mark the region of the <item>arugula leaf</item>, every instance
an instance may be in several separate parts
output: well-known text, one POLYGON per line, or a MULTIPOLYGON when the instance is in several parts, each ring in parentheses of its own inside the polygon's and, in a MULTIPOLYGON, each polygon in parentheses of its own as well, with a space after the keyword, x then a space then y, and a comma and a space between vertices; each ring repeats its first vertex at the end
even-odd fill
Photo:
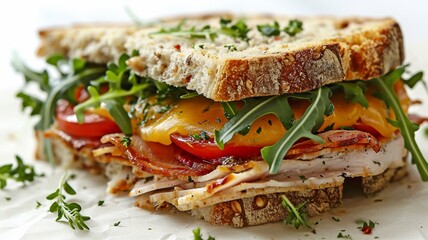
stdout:
POLYGON ((368 108, 369 104, 368 100, 365 96, 365 92, 367 88, 365 83, 361 81, 355 81, 353 82, 344 82, 333 84, 343 88, 345 95, 345 100, 354 103, 358 103, 365 108, 368 108))
MULTIPOLYGON (((82 71, 82 72, 67 78, 55 86, 48 94, 47 99, 44 104, 43 109, 41 116, 41 130, 48 129, 52 123, 55 110, 56 102, 61 96, 65 92, 71 87, 76 85, 80 82, 86 81, 89 79, 95 79, 99 77, 105 70, 102 66, 97 68, 92 68, 82 71)), ((44 138, 43 143, 44 151, 51 165, 55 165, 55 161, 52 147, 50 139, 44 138)))
POLYGON ((20 156, 16 155, 15 157, 17 166, 13 166, 13 164, 7 164, 0 166, 0 189, 4 189, 6 187, 7 183, 8 180, 12 180, 17 182, 21 182, 25 185, 28 182, 33 182, 35 178, 36 177, 40 177, 45 175, 43 174, 39 174, 35 172, 34 167, 29 165, 25 164, 20 156))
POLYGON ((308 228, 312 228, 307 221, 307 215, 304 207, 306 204, 306 202, 299 204, 296 208, 285 195, 281 195, 282 202, 281 203, 283 207, 287 210, 287 216, 285 220, 284 218, 284 223, 287 225, 292 225, 297 229, 299 229, 303 224, 303 226, 308 228))
POLYGON ((301 94, 292 95, 293 98, 309 99, 311 103, 304 113, 283 136, 278 142, 271 146, 264 147, 261 151, 263 159, 270 165, 270 173, 273 174, 277 173, 284 157, 287 152, 295 142, 302 138, 308 138, 318 142, 323 143, 323 140, 318 136, 313 134, 312 131, 316 131, 322 124, 324 120, 324 115, 329 116, 333 111, 334 107, 329 98, 332 93, 330 89, 324 86, 313 91, 301 94))
POLYGON ((411 152, 412 156, 412 163, 416 164, 418 170, 422 180, 424 181, 428 181, 428 164, 418 146, 415 139, 415 131, 419 128, 417 124, 412 123, 404 112, 402 108, 398 98, 395 93, 394 89, 394 85, 401 77, 401 76, 405 71, 406 65, 398 68, 379 78, 373 79, 374 83, 378 86, 383 96, 383 98, 387 105, 394 111, 396 120, 388 119, 388 122, 399 129, 404 139, 405 144, 405 148, 411 152))
POLYGON ((238 110, 236 104, 233 102, 222 102, 222 106, 224 110, 224 116, 229 120, 233 118, 238 112, 238 110))
POLYGON ((279 36, 280 34, 280 27, 278 22, 277 21, 273 21, 275 22, 271 25, 270 24, 258 25, 257 26, 258 31, 263 35, 268 37, 275 36, 279 36))
POLYGON ((47 63, 55 67, 58 72, 59 73, 63 76, 65 76, 67 74, 63 72, 61 67, 62 63, 66 62, 66 61, 65 57, 61 54, 55 54, 50 56, 46 59, 46 63, 47 63))
POLYGON ((65 173, 61 180, 57 189, 46 197, 47 200, 54 200, 49 209, 49 212, 55 213, 56 211, 57 215, 56 221, 60 221, 64 217, 68 222, 70 227, 75 231, 76 227, 80 230, 84 230, 84 229, 88 230, 90 229, 85 222, 91 218, 80 213, 82 209, 80 205, 74 202, 66 202, 66 197, 65 193, 71 195, 75 195, 76 191, 69 185, 68 180, 72 177, 65 173))
POLYGON ((33 82, 37 84, 41 90, 46 91, 44 92, 49 92, 51 88, 49 80, 49 76, 47 71, 45 70, 41 72, 37 72, 32 70, 24 64, 22 60, 15 54, 12 57, 12 65, 16 71, 23 74, 26 82, 27 83, 33 82))
POLYGON ((407 80, 403 79, 404 83, 411 88, 412 88, 419 82, 423 79, 423 72, 418 72, 408 79, 407 80))
MULTIPOLYGON (((281 121, 285 127, 290 127, 294 119, 294 115, 288 103, 289 95, 283 95, 267 98, 258 98, 250 99, 246 100, 243 109, 236 114, 236 111, 230 108, 224 112, 231 111, 233 116, 224 126, 220 131, 215 131, 215 141, 220 148, 220 149, 224 149, 224 144, 231 140, 234 135, 235 134, 247 128, 252 125, 254 121, 264 116, 269 114, 273 114, 277 116, 281 121)), ((229 107, 228 103, 223 105, 229 107)))
POLYGON ((30 116, 39 115, 41 111, 43 106, 43 101, 38 98, 25 93, 22 91, 17 93, 16 97, 21 99, 22 101, 22 110, 29 108, 31 109, 30 116))
POLYGON ((293 37, 294 36, 302 31, 303 31, 303 24, 300 20, 294 19, 295 20, 290 20, 288 26, 284 28, 284 32, 286 32, 289 36, 293 37))
POLYGON ((110 114, 118 125, 122 131, 125 135, 132 135, 132 127, 130 119, 127 112, 126 111, 123 106, 123 105, 124 104, 114 100, 106 100, 105 105, 106 109, 108 109, 110 114))

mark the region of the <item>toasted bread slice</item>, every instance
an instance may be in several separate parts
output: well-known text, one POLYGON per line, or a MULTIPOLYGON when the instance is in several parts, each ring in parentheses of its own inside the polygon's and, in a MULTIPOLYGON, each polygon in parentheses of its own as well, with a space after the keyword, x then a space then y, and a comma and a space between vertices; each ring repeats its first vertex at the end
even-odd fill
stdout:
MULTIPOLYGON (((70 28, 45 30, 40 32, 41 44, 38 55, 47 55, 55 53, 62 53, 69 57, 81 57, 91 62, 104 63, 116 59, 124 52, 130 53, 134 50, 139 50, 139 56, 133 58, 127 63, 139 74, 177 86, 184 86, 216 101, 230 101, 259 96, 266 96, 308 91, 330 83, 346 80, 361 79, 365 80, 380 76, 400 65, 404 59, 403 40, 399 25, 392 19, 335 18, 325 17, 301 18, 304 30, 293 37, 282 32, 280 36, 274 37, 263 36, 257 29, 257 24, 271 24, 276 20, 282 28, 288 25, 290 18, 267 16, 234 16, 233 21, 243 18, 250 29, 247 40, 232 37, 219 33, 215 39, 201 38, 178 37, 172 34, 152 34, 160 30, 160 26, 145 27, 127 26, 81 26, 70 28)), ((180 28, 187 29, 209 25, 213 29, 220 29, 219 16, 192 17, 180 28)), ((162 22, 171 27, 177 25, 177 19, 162 22)))

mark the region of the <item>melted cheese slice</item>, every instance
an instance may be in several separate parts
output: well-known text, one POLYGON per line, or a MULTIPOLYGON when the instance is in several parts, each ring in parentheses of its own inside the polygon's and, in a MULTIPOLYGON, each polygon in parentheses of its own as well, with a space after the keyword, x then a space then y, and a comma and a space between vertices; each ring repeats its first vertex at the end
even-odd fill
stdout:
MULTIPOLYGON (((200 96, 192 98, 180 100, 173 105, 170 110, 165 113, 161 114, 152 113, 151 119, 144 124, 140 125, 137 131, 141 138, 145 141, 157 142, 166 145, 171 145, 170 134, 174 133, 178 133, 185 136, 188 135, 199 134, 203 130, 213 138, 214 130, 220 130, 227 121, 221 103, 215 102, 209 99, 200 96)), ((388 110, 383 101, 372 96, 373 91, 368 91, 366 97, 369 102, 369 106, 367 109, 356 103, 345 102, 344 94, 340 93, 336 93, 331 99, 335 107, 334 113, 326 118, 323 125, 320 129, 324 129, 334 123, 333 129, 338 129, 342 127, 349 127, 359 122, 372 127, 378 131, 383 137, 392 137, 397 129, 387 122, 387 118, 395 119, 394 113, 388 110)), ((273 115, 267 115, 260 118, 253 123, 249 132, 244 136, 237 133, 228 144, 232 145, 249 146, 264 146, 271 145, 278 141, 284 134, 286 130, 278 119, 273 115)), ((301 100, 289 102, 297 119, 305 112, 310 102, 301 100)), ((407 111, 410 101, 404 90, 402 83, 400 81, 396 86, 396 91, 404 110, 407 111)), ((136 117, 133 122, 141 121, 141 113, 140 118, 136 117)), ((137 113, 142 111, 138 111, 138 104, 136 105, 137 113)))

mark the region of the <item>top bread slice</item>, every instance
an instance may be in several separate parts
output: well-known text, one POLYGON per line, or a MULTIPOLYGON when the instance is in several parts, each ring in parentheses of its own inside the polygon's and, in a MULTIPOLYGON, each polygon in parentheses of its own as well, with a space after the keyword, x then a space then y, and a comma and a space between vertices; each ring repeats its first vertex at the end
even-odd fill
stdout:
POLYGON ((330 83, 358 79, 365 80, 380 76, 395 68, 403 62, 404 56, 402 33, 397 22, 389 18, 377 19, 359 18, 311 17, 297 18, 303 22, 303 31, 292 37, 282 32, 279 37, 265 37, 256 29, 259 24, 272 24, 276 20, 282 29, 287 26, 289 21, 294 18, 279 16, 236 16, 219 14, 215 15, 188 17, 181 29, 199 28, 208 25, 213 29, 220 29, 219 21, 221 17, 231 18, 234 22, 243 18, 250 29, 248 36, 249 40, 236 39, 220 33, 215 39, 179 37, 171 34, 152 34, 160 30, 161 26, 167 29, 177 25, 179 19, 169 19, 151 27, 141 27, 130 25, 116 26, 77 26, 66 28, 47 29, 40 32, 41 45, 37 54, 44 56, 56 53, 61 53, 71 58, 79 57, 91 62, 104 63, 118 59, 122 53, 130 53, 137 49, 140 55, 129 59, 128 65, 139 74, 176 86, 183 86, 216 101, 231 101, 260 96, 266 96, 308 91, 330 83))

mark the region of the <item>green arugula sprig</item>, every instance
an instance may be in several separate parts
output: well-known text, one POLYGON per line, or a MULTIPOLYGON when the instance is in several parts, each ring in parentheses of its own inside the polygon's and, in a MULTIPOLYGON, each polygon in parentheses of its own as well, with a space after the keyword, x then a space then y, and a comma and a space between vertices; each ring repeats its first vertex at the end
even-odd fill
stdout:
POLYGON ((317 130, 322 124, 324 120, 324 115, 330 115, 333 111, 334 107, 329 98, 332 93, 328 87, 321 87, 319 89, 305 93, 295 94, 289 94, 265 98, 247 100, 242 110, 238 112, 235 105, 228 103, 224 103, 225 115, 231 117, 220 131, 215 131, 215 141, 220 148, 223 148, 225 143, 232 139, 235 134, 250 127, 255 120, 267 114, 273 114, 277 116, 288 131, 278 142, 271 146, 264 147, 261 151, 263 159, 270 165, 270 173, 276 173, 281 165, 283 158, 292 145, 301 138, 306 137, 318 142, 324 142, 321 138, 311 133, 317 130), (311 103, 301 118, 295 122, 294 115, 288 102, 289 98, 309 100, 311 103))
POLYGON ((299 94, 294 94, 292 98, 309 99, 311 103, 304 113, 283 136, 278 142, 271 146, 262 148, 261 152, 263 159, 270 165, 270 173, 273 174, 277 173, 281 165, 285 155, 295 142, 302 138, 308 138, 320 143, 324 143, 323 139, 313 133, 313 131, 317 131, 324 121, 324 115, 328 116, 333 113, 334 107, 329 98, 332 94, 331 90, 327 87, 321 87, 316 90, 310 92, 299 94))
POLYGON ((241 111, 237 112, 236 106, 229 103, 223 103, 226 115, 226 117, 230 119, 220 131, 215 131, 215 141, 220 148, 223 149, 226 142, 230 141, 235 134, 246 129, 253 124, 253 122, 259 118, 272 113, 278 117, 287 129, 291 127, 294 119, 294 115, 288 102, 289 95, 282 95, 268 98, 256 98, 245 100, 245 104, 241 111))
POLYGON ((330 87, 332 88, 330 89, 336 89, 334 88, 340 87, 342 88, 345 94, 345 100, 349 102, 356 103, 358 103, 365 108, 368 108, 369 104, 369 103, 365 95, 365 91, 367 90, 367 83, 362 81, 354 81, 350 82, 346 82, 336 83, 330 87))
MULTIPOLYGON (((37 97, 28 94, 22 91, 16 95, 22 99, 22 105, 23 109, 27 108, 31 108, 31 115, 36 116, 40 116, 39 122, 35 125, 35 129, 40 130, 46 130, 52 125, 57 100, 62 98, 74 103, 73 92, 77 84, 88 84, 88 82, 103 75, 105 68, 97 65, 90 65, 81 59, 66 60, 62 55, 55 54, 47 58, 46 62, 56 70, 56 74, 50 75, 48 70, 44 70, 40 72, 33 71, 28 67, 15 55, 12 60, 12 64, 16 71, 23 74, 26 81, 26 86, 30 83, 35 83, 40 89, 46 93, 46 99, 43 100, 37 97), (69 69, 68 71, 63 69, 69 69)), ((49 139, 43 139, 44 152, 49 162, 54 166, 55 162, 52 147, 49 139)))
POLYGON ((400 129, 400 131, 404 139, 405 148, 411 152, 412 156, 412 163, 416 164, 418 170, 422 180, 424 181, 428 181, 428 164, 415 140, 415 133, 420 127, 416 124, 411 122, 401 107, 400 101, 395 93, 394 89, 394 85, 397 81, 401 79, 404 73, 407 65, 398 68, 379 78, 372 79, 374 82, 381 91, 382 97, 388 107, 392 109, 395 114, 396 120, 388 119, 388 122, 392 125, 400 129))
POLYGON ((16 160, 16 167, 12 164, 7 164, 0 166, 0 189, 4 189, 7 185, 7 181, 10 180, 17 182, 21 182, 24 186, 27 182, 33 182, 36 176, 37 177, 41 177, 45 175, 36 173, 33 166, 25 164, 20 156, 17 155, 15 156, 16 160))
POLYGON ((287 210, 287 216, 284 220, 285 225, 292 225, 297 229, 299 229, 303 224, 303 226, 308 228, 312 228, 309 224, 307 220, 306 207, 305 209, 306 202, 302 203, 300 203, 296 208, 285 195, 281 195, 282 202, 281 203, 283 207, 287 210))
POLYGON ((74 202, 66 202, 66 197, 65 193, 71 195, 75 195, 76 191, 69 185, 68 180, 72 177, 66 173, 65 173, 61 180, 57 189, 46 197, 47 200, 54 200, 49 209, 49 212, 57 213, 56 221, 60 221, 64 217, 68 222, 70 227, 75 231, 76 227, 80 230, 84 230, 84 229, 88 230, 90 229, 85 222, 91 219, 89 218, 91 217, 85 216, 80 213, 82 209, 80 205, 74 202))
MULTIPOLYGON (((191 232, 193 232, 194 240, 204 240, 204 238, 203 238, 201 233, 201 229, 199 227, 195 229, 191 232)), ((209 235, 207 239, 208 240, 215 240, 215 238, 209 235)))

